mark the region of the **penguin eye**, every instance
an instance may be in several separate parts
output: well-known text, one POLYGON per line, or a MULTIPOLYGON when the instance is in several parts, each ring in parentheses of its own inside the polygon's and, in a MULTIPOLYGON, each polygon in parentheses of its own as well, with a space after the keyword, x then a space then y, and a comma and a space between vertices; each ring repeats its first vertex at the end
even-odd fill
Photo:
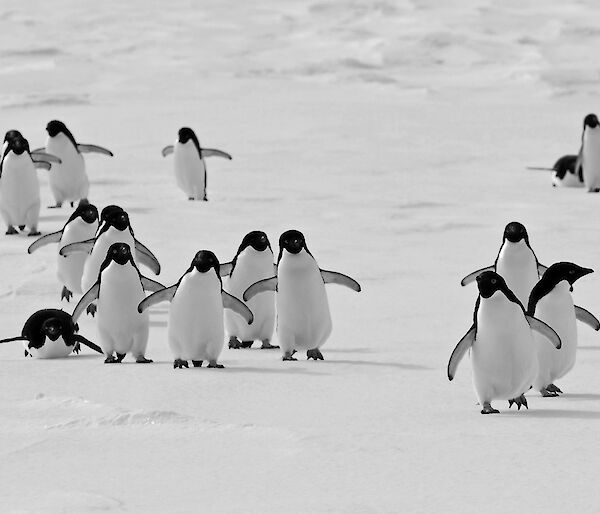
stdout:
POLYGON ((569 270, 569 272, 567 272, 571 275, 572 275, 576 272, 573 270, 569 270))
POLYGON ((492 285, 494 285, 498 282, 497 281, 496 279, 491 279, 491 281, 490 281, 492 285))

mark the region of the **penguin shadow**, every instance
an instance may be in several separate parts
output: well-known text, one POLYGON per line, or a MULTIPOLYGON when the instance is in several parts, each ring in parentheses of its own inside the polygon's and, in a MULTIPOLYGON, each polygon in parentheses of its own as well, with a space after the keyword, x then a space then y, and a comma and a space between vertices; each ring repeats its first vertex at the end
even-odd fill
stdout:
POLYGON ((422 371, 435 369, 430 367, 417 364, 408 364, 397 362, 381 362, 373 361, 355 360, 343 359, 339 360, 324 360, 321 364, 331 365, 340 364, 347 364, 371 367, 386 367, 405 370, 417 370, 422 371))
POLYGON ((512 416, 524 415, 528 417, 547 419, 557 418, 570 419, 600 419, 600 411, 571 410, 565 409, 564 410, 556 409, 544 409, 534 410, 532 409, 525 412, 525 413, 514 410, 503 412, 503 415, 512 416))
POLYGON ((95 359, 93 360, 103 359, 106 357, 105 356, 95 353, 96 354, 90 353, 86 353, 88 354, 71 355, 67 357, 68 359, 85 360, 90 360, 95 359))
POLYGON ((592 393, 564 393, 560 395, 560 398, 565 398, 569 400, 585 400, 600 401, 600 394, 592 393))
POLYGON ((320 372, 298 367, 291 367, 273 368, 255 367, 226 365, 224 369, 216 371, 227 373, 249 373, 272 374, 288 374, 317 375, 330 375, 330 373, 325 372, 320 372))

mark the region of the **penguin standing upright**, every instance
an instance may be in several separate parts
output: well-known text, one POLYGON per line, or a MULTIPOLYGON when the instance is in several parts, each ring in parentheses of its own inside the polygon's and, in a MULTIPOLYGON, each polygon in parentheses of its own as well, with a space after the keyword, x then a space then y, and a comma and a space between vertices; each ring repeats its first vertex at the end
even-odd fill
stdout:
POLYGON ((188 367, 188 360, 192 360, 194 367, 200 367, 203 361, 208 361, 208 368, 224 368, 217 361, 224 344, 224 329, 223 314, 224 308, 231 309, 243 318, 247 324, 252 324, 253 314, 244 303, 223 290, 218 259, 213 252, 204 250, 197 252, 188 269, 176 284, 154 293, 140 303, 137 311, 146 313, 146 309, 162 301, 171 301, 171 306, 168 327, 168 336, 169 344, 174 356, 174 368, 188 367))
MULTIPOLYGON (((221 276, 230 275, 223 288, 235 298, 241 298, 244 292, 249 286, 258 281, 273 276, 274 270, 274 258, 270 243, 266 234, 261 231, 252 231, 245 235, 233 260, 229 263, 221 264, 221 276)), ((229 348, 249 348, 255 340, 262 341, 261 349, 279 348, 270 343, 273 335, 275 318, 275 296, 272 291, 252 298, 247 305, 254 315, 254 322, 249 326, 234 312, 230 310, 225 310, 225 325, 227 334, 229 338, 229 348)))
POLYGON ((479 275, 485 271, 495 271, 504 278, 509 288, 517 297, 522 305, 527 305, 530 292, 539 279, 540 274, 546 270, 546 266, 539 263, 529 243, 529 238, 526 228, 520 222, 511 222, 506 225, 503 236, 503 241, 494 264, 473 272, 462 279, 461 285, 464 286, 472 282, 479 275))
POLYGON ((113 157, 113 153, 105 148, 95 145, 77 143, 73 135, 62 121, 52 120, 47 125, 46 130, 48 134, 45 147, 41 149, 59 157, 62 162, 53 168, 53 172, 49 178, 50 187, 56 203, 52 208, 60 208, 65 201, 70 201, 72 207, 74 202, 87 199, 89 188, 89 181, 85 169, 85 162, 82 154, 94 152, 113 157))
POLYGON ((596 192, 600 191, 600 122, 595 114, 588 114, 584 119, 582 137, 582 143, 578 158, 578 166, 582 167, 583 179, 588 192, 596 192))
POLYGON ((206 185, 207 181, 206 166, 204 158, 213 156, 222 157, 230 160, 233 158, 227 153, 216 149, 202 148, 193 130, 188 127, 182 127, 178 133, 178 138, 174 145, 168 145, 162 151, 163 158, 174 152, 174 168, 176 180, 178 187, 185 192, 189 200, 200 200, 207 201, 206 185))
POLYGON ((327 296, 324 285, 328 283, 337 283, 359 292, 362 287, 353 279, 340 273, 320 269, 316 261, 308 249, 303 234, 296 230, 288 230, 281 235, 279 241, 279 253, 277 265, 277 275, 257 282, 249 287, 243 295, 244 301, 248 301, 259 293, 267 291, 276 291, 277 317, 277 331, 284 361, 297 360, 292 356, 295 351, 306 350, 307 359, 323 360, 323 356, 319 348, 323 345, 331 333, 332 325, 327 296))
POLYGON ((98 312, 97 319, 102 351, 106 356, 105 363, 120 363, 127 353, 131 353, 138 363, 153 362, 145 357, 149 330, 149 321, 148 314, 138 312, 137 307, 144 298, 144 291, 157 291, 163 289, 163 285, 141 275, 134 261, 129 244, 118 242, 110 246, 95 283, 84 295, 74 310, 73 321, 77 321, 84 309, 94 301, 98 301, 98 312))
POLYGON ((65 256, 60 255, 60 250, 67 245, 88 240, 94 236, 98 228, 98 210, 93 204, 80 203, 61 230, 41 237, 32 244, 28 249, 29 254, 44 246, 54 243, 58 243, 57 264, 57 275, 63 286, 60 298, 69 301, 74 293, 81 294, 81 280, 87 255, 82 252, 73 253, 65 256))
POLYGON ((596 330, 600 330, 600 322, 588 311, 578 306, 574 305, 571 293, 576 280, 594 271, 568 262, 559 262, 550 266, 531 292, 527 311, 529 315, 535 316, 553 328, 560 337, 562 342, 562 348, 560 352, 552 351, 539 335, 535 334, 538 356, 539 367, 537 375, 532 386, 545 397, 557 396, 561 391, 553 382, 564 376, 573 368, 576 359, 577 339, 577 331, 576 320, 580 320, 596 330))
POLYGON ((448 364, 447 372, 449 380, 453 380, 459 362, 470 348, 474 385, 480 403, 483 408, 481 414, 499 413, 491 407, 491 402, 496 399, 509 400, 509 408, 515 402, 520 410, 521 405, 528 406, 524 394, 531 386, 538 370, 536 348, 531 329, 538 331, 558 349, 561 345, 560 337, 545 323, 525 313, 523 306, 500 275, 492 271, 485 271, 476 277, 479 293, 473 315, 473 324, 454 349, 448 364))

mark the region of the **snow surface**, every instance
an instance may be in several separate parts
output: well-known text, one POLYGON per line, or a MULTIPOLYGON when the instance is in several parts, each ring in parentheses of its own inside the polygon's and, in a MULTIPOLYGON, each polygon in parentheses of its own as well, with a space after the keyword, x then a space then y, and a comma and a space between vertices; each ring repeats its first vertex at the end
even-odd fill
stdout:
MULTIPOLYGON (((582 325, 576 368, 558 384, 566 394, 549 400, 528 392, 529 411, 508 411, 506 402, 496 402, 500 415, 481 417, 472 387, 469 361, 463 361, 452 384, 446 379, 446 364, 453 347, 470 325, 477 290, 458 285, 463 275, 494 261, 506 222, 519 219, 528 228, 532 245, 542 263, 568 260, 600 270, 599 196, 576 189, 552 189, 550 173, 526 171, 525 165, 551 165, 559 155, 578 151, 583 116, 598 111, 600 7, 596 1, 472 0, 215 1, 28 1, 0 5, 0 129, 20 128, 34 147, 43 143, 48 120, 62 119, 80 142, 100 144, 114 150, 115 158, 87 155, 91 200, 99 206, 117 202, 129 211, 137 237, 155 252, 163 265, 162 283, 174 284, 198 249, 212 249, 222 261, 230 260, 246 231, 265 229, 274 245, 283 229, 301 229, 321 267, 347 273, 363 284, 362 294, 328 285, 334 328, 321 362, 282 363, 277 350, 223 350, 224 370, 174 370, 166 339, 167 305, 153 307, 148 354, 154 365, 107 365, 89 351, 59 361, 25 360, 19 343, 0 346, 0 512, 147 512, 596 512, 600 497, 597 481, 600 416, 600 336, 582 325), (230 152, 235 160, 208 160, 208 203, 187 201, 175 184, 171 162, 159 153, 185 124, 194 128, 202 144, 230 152)), ((53 247, 26 255, 29 237, 0 237, 0 337, 17 335, 27 317, 36 310, 61 305, 53 247)), ((599 272, 576 283, 575 303, 600 314, 599 272)), ((61 228, 71 209, 43 210, 39 227, 44 234, 61 228)), ((81 321, 81 334, 98 341, 94 319, 81 321)), ((43 207, 52 203, 46 176, 40 171, 43 207)))

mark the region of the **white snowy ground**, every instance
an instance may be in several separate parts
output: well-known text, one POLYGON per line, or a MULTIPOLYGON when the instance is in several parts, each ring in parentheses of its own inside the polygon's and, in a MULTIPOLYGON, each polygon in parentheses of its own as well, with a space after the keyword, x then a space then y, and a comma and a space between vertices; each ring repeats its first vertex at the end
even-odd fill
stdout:
MULTIPOLYGON (((600 314, 600 195, 550 187, 549 173, 525 171, 525 165, 551 165, 559 155, 578 151, 582 118, 598 110, 600 12, 597 2, 471 1, 235 1, 173 2, 55 0, 51 2, 14 2, 0 5, 0 130, 20 128, 34 147, 44 143, 44 125, 53 117, 65 121, 79 140, 111 147, 116 157, 89 156, 92 202, 121 204, 130 212, 137 236, 155 252, 164 266, 159 280, 171 285, 183 273, 197 249, 213 249, 223 262, 230 259, 247 230, 265 229, 274 245, 283 229, 300 228, 320 266, 349 274, 361 281, 363 293, 328 286, 335 331, 323 349, 325 362, 282 363, 278 351, 222 351, 225 370, 194 369, 174 371, 166 339, 167 305, 153 309, 148 355, 156 364, 108 366, 90 352, 56 361, 25 359, 18 343, 0 347, 0 512, 7 512, 527 512, 595 512, 600 501, 597 481, 600 445, 600 335, 581 326, 578 364, 559 384, 565 395, 547 400, 529 392, 529 411, 508 411, 506 402, 496 402, 502 414, 481 417, 471 384, 470 363, 465 359, 454 382, 447 381, 445 367, 454 345, 470 325, 477 290, 458 286, 462 275, 494 261, 506 222, 519 219, 528 227, 533 248, 544 264, 566 259, 599 270, 576 285, 575 301, 600 314), (189 202, 175 186, 170 161, 159 154, 184 124, 194 127, 202 143, 233 153, 234 161, 209 160, 209 203, 189 202)), ((18 334, 25 319, 38 308, 60 306, 53 247, 27 256, 28 237, 0 237, 0 338, 18 334)), ((39 228, 45 233, 59 229, 70 212, 43 208, 39 228)), ((97 341, 94 320, 82 321, 80 333, 97 341)), ((46 181, 42 178, 43 205, 52 203, 46 181)))

